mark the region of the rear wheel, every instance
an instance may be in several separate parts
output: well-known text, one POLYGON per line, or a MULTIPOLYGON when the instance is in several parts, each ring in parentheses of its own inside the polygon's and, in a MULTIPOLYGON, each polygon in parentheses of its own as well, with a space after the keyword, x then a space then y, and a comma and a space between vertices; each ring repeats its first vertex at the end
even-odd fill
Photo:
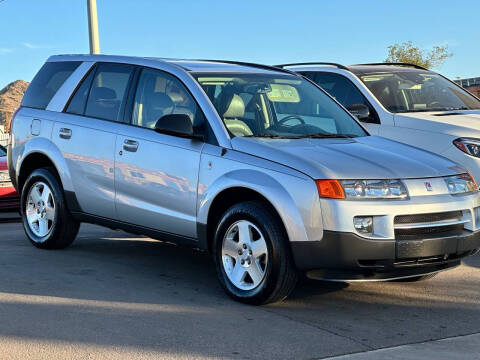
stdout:
POLYGON ((279 301, 288 296, 295 286, 297 279, 297 273, 291 255, 287 237, 280 221, 269 209, 259 202, 245 202, 233 206, 224 214, 219 224, 215 235, 214 256, 219 280, 227 294, 236 300, 246 303, 259 305, 279 301))
POLYGON ((25 182, 21 196, 21 207, 23 224, 25 232, 27 236, 34 246, 45 249, 58 249, 65 248, 73 242, 78 232, 79 227, 79 223, 73 219, 66 205, 61 184, 52 168, 42 168, 32 172, 25 182))

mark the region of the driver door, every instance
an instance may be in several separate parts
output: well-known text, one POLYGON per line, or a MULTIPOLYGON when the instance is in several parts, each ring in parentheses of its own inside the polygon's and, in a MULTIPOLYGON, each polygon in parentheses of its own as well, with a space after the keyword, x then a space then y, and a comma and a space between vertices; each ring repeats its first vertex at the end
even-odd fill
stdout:
POLYGON ((180 81, 174 77, 164 72, 150 69, 143 69, 140 74, 132 106, 130 124, 118 133, 116 144, 115 177, 116 198, 115 203, 119 220, 148 228, 192 238, 196 238, 196 208, 198 176, 201 151, 204 143, 199 141, 158 133, 153 130, 157 120, 166 114, 188 114, 193 121, 203 116, 196 103, 180 81))

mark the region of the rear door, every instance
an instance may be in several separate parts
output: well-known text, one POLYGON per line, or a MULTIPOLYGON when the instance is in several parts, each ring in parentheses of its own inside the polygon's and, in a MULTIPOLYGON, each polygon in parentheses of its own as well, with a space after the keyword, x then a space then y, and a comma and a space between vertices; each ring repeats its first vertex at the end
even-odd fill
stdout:
POLYGON ((52 135, 53 140, 63 153, 71 176, 75 195, 82 211, 86 213, 114 219, 116 215, 115 207, 114 160, 116 135, 123 119, 124 102, 132 75, 134 70, 133 66, 121 64, 101 63, 96 65, 85 78, 77 89, 60 120, 55 123, 52 135))
POLYGON ((157 121, 165 114, 188 114, 195 126, 203 121, 203 114, 187 89, 177 78, 165 72, 144 68, 141 72, 127 112, 131 127, 122 129, 117 138, 115 175, 116 191, 116 206, 119 220, 161 231, 192 238, 196 238, 196 206, 198 177, 201 152, 204 142, 158 133, 153 130, 157 121))

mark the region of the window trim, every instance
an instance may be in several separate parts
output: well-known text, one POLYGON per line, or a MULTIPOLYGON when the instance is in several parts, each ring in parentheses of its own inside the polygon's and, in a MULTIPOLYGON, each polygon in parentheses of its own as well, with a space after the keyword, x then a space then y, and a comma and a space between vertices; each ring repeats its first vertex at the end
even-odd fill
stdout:
MULTIPOLYGON (((325 92, 333 98, 333 95, 332 95, 313 79, 305 74, 311 74, 315 75, 322 74, 331 74, 336 75, 343 78, 349 82, 359 93, 363 98, 365 102, 368 106, 374 121, 366 121, 358 119, 357 120, 362 123, 371 124, 377 124, 381 125, 381 120, 376 109, 357 86, 356 86, 354 82, 347 77, 342 74, 336 72, 322 71, 307 71, 303 72, 298 72, 303 76, 314 82, 318 86, 322 88, 325 92)), ((337 100, 335 99, 340 105, 346 109, 346 107, 337 100)))
MULTIPOLYGON (((70 95, 69 99, 67 101, 61 112, 67 114, 80 116, 84 116, 85 111, 86 107, 86 102, 87 104, 89 93, 90 95, 91 83, 89 86, 87 97, 86 101, 85 102, 82 114, 76 114, 68 112, 67 110, 70 105, 71 102, 84 82, 90 75, 93 71, 95 77, 98 62, 97 64, 96 62, 86 73, 82 78, 77 84, 75 88, 70 95)), ((93 78, 92 81, 93 83, 93 78)))

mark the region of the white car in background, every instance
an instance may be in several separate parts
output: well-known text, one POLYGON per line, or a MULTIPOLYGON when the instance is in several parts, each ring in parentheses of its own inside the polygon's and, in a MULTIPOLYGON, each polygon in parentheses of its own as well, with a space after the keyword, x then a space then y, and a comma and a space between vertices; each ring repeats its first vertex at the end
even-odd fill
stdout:
POLYGON ((279 65, 302 74, 319 85, 358 118, 371 133, 424 149, 448 158, 465 166, 475 178, 476 182, 480 184, 480 100, 453 82, 439 74, 415 65, 400 63, 383 63, 345 66, 332 63, 298 63, 279 65))

